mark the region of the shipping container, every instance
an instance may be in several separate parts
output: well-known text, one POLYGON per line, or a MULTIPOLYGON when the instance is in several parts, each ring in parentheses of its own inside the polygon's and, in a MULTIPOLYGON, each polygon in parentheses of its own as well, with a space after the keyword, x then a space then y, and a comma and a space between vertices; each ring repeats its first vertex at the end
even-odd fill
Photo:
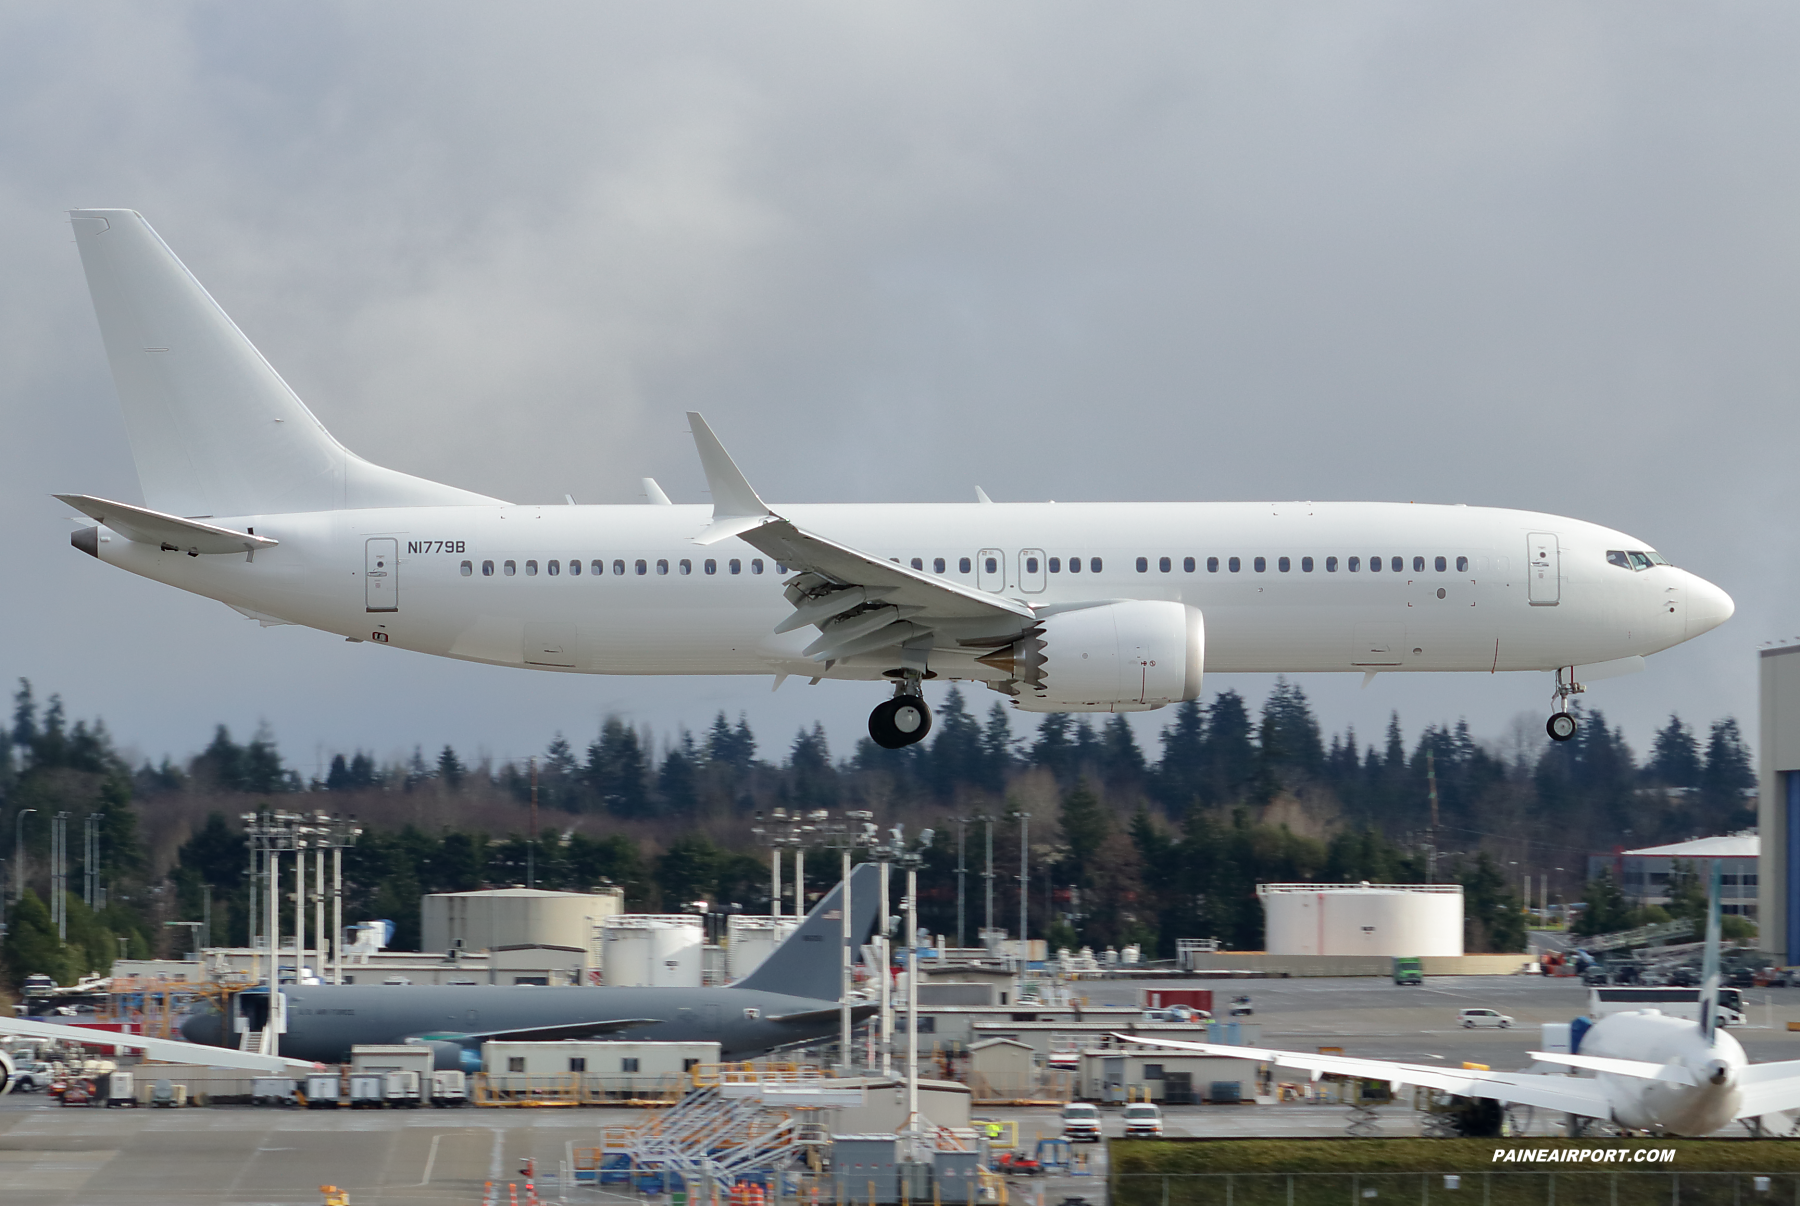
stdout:
POLYGON ((1188 988, 1143 988, 1141 992, 1143 1009, 1166 1009, 1176 1004, 1211 1013, 1213 1006, 1213 990, 1188 988))

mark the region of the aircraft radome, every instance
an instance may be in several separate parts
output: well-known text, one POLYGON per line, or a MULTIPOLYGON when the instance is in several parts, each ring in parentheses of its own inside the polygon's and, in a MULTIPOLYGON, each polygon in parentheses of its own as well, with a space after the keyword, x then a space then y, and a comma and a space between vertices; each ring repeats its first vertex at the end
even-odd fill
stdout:
POLYGON ((92 208, 71 215, 144 496, 140 506, 75 493, 56 496, 97 522, 73 534, 73 545, 111 565, 222 602, 266 624, 295 624, 420 653, 561 673, 794 675, 891 683, 868 723, 874 740, 893 749, 922 739, 931 725, 920 684, 930 678, 982 683, 1027 711, 1135 711, 1198 697, 1204 672, 1554 672, 1550 736, 1565 741, 1576 731, 1567 703, 1585 681, 1640 670, 1644 658, 1721 625, 1734 607, 1719 587, 1667 563, 1647 541, 1580 520, 1524 510, 1374 502, 1014 503, 766 505, 698 414, 688 414, 713 504, 673 506, 651 483, 652 506, 517 505, 381 467, 352 454, 331 436, 136 211, 92 208))

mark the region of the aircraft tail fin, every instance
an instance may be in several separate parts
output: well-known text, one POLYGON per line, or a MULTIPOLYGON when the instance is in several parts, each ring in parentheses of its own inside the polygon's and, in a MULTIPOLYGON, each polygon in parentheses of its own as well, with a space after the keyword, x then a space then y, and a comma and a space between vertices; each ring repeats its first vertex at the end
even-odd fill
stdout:
POLYGON ((220 517, 387 506, 493 504, 496 500, 374 465, 348 451, 332 437, 138 212, 125 209, 71 210, 72 224, 121 404, 147 508, 182 517, 220 517))
POLYGON ((1702 969, 1702 980, 1699 994, 1700 1024, 1706 1043, 1711 1044, 1718 1026, 1718 1015, 1721 978, 1721 955, 1722 937, 1721 914, 1721 863, 1714 859, 1711 870, 1702 969))
MULTIPOLYGON (((839 883, 803 920, 798 928, 752 973, 736 983, 734 987, 833 1001, 840 998, 844 883, 839 883)), ((852 949, 860 949, 875 926, 880 906, 878 865, 870 862, 854 866, 850 879, 851 937, 852 949)))

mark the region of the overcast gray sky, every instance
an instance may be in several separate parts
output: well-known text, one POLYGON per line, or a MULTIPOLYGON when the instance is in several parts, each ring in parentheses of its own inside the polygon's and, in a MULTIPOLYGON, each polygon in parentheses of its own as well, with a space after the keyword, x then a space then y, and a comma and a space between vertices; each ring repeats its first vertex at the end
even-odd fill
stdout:
MULTIPOLYGON (((1623 528, 1733 594, 1735 621, 1588 695, 1640 748, 1671 709, 1699 724, 1735 712, 1754 735, 1755 647, 1800 632, 1791 536, 1800 234, 1800 9, 1780 3, 883 3, 431 3, 0 5, 0 497, 14 526, 0 592, 0 676, 26 675, 149 756, 193 753, 217 722, 272 725, 290 759, 310 774, 321 750, 436 746, 522 757, 559 728, 582 740, 613 710, 665 732, 746 710, 770 753, 817 717, 846 754, 877 696, 870 686, 548 675, 435 660, 248 619, 83 558, 51 490, 140 497, 64 209, 84 205, 139 208, 340 440, 372 460, 514 500, 633 501, 646 473, 682 502, 705 500, 681 412, 704 410, 765 496, 783 501, 995 499, 1411 499, 1539 508, 1623 528)), ((1547 708, 1548 676, 1306 677, 1328 728, 1467 719, 1487 737, 1547 708)), ((1210 677, 1260 699, 1266 680, 1210 677)))

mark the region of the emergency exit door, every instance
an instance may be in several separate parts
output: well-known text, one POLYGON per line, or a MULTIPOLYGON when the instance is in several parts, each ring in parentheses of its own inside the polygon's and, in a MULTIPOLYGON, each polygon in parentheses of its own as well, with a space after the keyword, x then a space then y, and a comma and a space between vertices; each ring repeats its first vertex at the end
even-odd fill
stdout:
POLYGON ((1554 606, 1560 602, 1560 558, 1558 538, 1552 533, 1531 533, 1528 537, 1528 601, 1531 606, 1554 606))
POLYGON ((367 612, 397 612, 397 538, 371 538, 366 541, 365 588, 367 612))

